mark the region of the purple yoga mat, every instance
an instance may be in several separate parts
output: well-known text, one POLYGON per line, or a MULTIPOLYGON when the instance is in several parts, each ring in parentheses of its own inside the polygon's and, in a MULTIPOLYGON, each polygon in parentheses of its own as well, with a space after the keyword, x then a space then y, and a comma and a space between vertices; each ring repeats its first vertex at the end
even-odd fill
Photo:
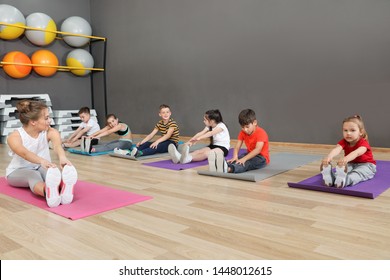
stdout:
POLYGON ((327 192, 346 195, 355 196, 374 199, 389 188, 390 188, 390 161, 381 161, 377 160, 377 172, 374 178, 370 180, 363 182, 357 184, 353 186, 342 188, 328 187, 323 184, 322 175, 320 174, 309 178, 297 183, 288 183, 289 187, 305 189, 310 190, 327 192))
MULTIPOLYGON (((191 162, 187 164, 179 164, 181 163, 176 164, 174 163, 169 159, 170 160, 165 160, 154 162, 147 163, 143 163, 144 165, 149 166, 179 171, 179 170, 183 170, 201 166, 208 165, 208 161, 207 160, 196 162, 191 162)), ((232 158, 233 154, 233 149, 230 149, 226 159, 228 159, 232 158)), ((241 149, 239 154, 241 154, 245 152, 247 150, 241 149)))

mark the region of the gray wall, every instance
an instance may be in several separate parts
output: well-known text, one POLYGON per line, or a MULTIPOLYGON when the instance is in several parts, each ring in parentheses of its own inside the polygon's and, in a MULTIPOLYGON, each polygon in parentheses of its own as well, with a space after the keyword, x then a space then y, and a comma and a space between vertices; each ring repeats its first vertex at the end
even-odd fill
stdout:
MULTIPOLYGON (((249 107, 256 111, 261 125, 269 132, 271 141, 335 144, 341 136, 341 122, 344 117, 358 113, 364 117, 372 146, 390 147, 389 111, 390 91, 390 0, 210 0, 153 0, 31 1, 14 0, 6 3, 17 3, 18 8, 25 14, 38 10, 47 13, 59 21, 77 12, 87 17, 89 8, 94 35, 108 37, 107 64, 108 112, 117 114, 121 119, 129 124, 135 133, 149 133, 158 118, 158 106, 162 103, 170 104, 175 118, 181 126, 182 135, 192 135, 202 128, 203 113, 210 108, 220 108, 234 139, 239 131, 237 116, 241 109, 249 107)), ((84 86, 79 78, 70 80, 59 72, 53 80, 43 84, 43 79, 27 79, 23 81, 8 81, 5 89, 22 90, 47 88, 56 93, 55 98, 63 105, 80 107, 86 92, 74 93, 84 86)), ((101 76, 95 75, 99 94, 97 107, 101 108, 101 76)))
POLYGON ((107 6, 107 1, 93 0, 92 5, 92 18, 95 30, 109 37, 108 73, 109 111, 116 113, 138 133, 146 133, 151 130, 157 118, 157 108, 160 103, 166 103, 172 106, 174 116, 180 124, 183 135, 191 135, 201 129, 203 113, 210 108, 220 108, 234 139, 239 131, 237 116, 241 109, 249 107, 256 111, 261 125, 266 128, 272 141, 334 144, 341 136, 341 123, 344 117, 358 113, 364 117, 372 146, 390 147, 389 110, 390 90, 390 1, 382 0, 317 0, 131 0, 114 0, 107 6))
MULTIPOLYGON (((5 74, 3 70, 0 70, 0 94, 18 94, 35 93, 33 94, 45 93, 49 94, 53 104, 53 109, 77 109, 82 106, 91 106, 91 88, 90 77, 79 77, 75 76, 69 72, 57 72, 53 77, 42 77, 33 72, 28 76, 23 79, 14 79, 5 74)), ((65 1, 61 0, 2 0, 0 3, 15 6, 26 17, 30 14, 37 12, 41 12, 47 14, 56 22, 58 30, 65 19, 71 16, 80 16, 90 21, 90 0, 69 0, 65 1)), ((48 46, 40 47, 31 44, 24 35, 17 40, 0 40, 0 53, 1 59, 7 52, 14 51, 21 51, 30 56, 35 51, 41 49, 48 49, 54 52, 58 58, 61 65, 66 65, 65 60, 67 53, 74 49, 61 40, 56 40, 48 46)))

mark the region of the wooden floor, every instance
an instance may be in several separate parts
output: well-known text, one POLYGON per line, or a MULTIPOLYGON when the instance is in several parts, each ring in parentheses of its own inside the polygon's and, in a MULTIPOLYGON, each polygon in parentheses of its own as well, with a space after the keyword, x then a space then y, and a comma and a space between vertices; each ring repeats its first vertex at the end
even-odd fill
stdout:
MULTIPOLYGON (((67 153, 69 158, 77 168, 80 180, 88 181, 144 195, 153 196, 153 199, 79 220, 73 221, 0 194, 0 259, 150 259, 331 259, 390 259, 390 189, 375 199, 368 199, 288 188, 287 181, 296 182, 318 173, 319 161, 307 165, 256 183, 196 175, 196 169, 174 171, 144 166, 139 162, 104 156, 87 157, 67 153)), ((271 153, 283 151, 326 155, 330 148, 324 146, 271 143, 271 153)), ((0 144, 0 176, 4 176, 10 158, 7 154, 7 146, 0 144)), ((390 149, 375 149, 375 159, 390 160, 390 149)))

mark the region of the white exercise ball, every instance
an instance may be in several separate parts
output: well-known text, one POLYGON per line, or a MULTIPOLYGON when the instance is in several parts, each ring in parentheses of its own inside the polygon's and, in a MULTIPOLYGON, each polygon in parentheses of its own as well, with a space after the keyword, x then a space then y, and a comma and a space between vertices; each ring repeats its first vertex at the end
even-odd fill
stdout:
MULTIPOLYGON (((92 55, 87 51, 83 49, 76 49, 70 52, 69 52, 66 58, 66 63, 68 67, 87 68, 93 68, 94 64, 94 60, 92 55)), ((75 75, 80 76, 84 76, 90 73, 92 71, 88 69, 70 69, 71 72, 75 75)))
MULTIPOLYGON (((91 26, 88 21, 87 22, 84 18, 77 16, 73 16, 66 19, 65 19, 61 26, 61 31, 63 32, 81 35, 91 36, 92 34, 92 30, 91 26)), ((73 47, 81 47, 88 43, 90 40, 90 38, 86 37, 68 35, 66 34, 62 34, 63 38, 65 42, 69 45, 73 47)))
POLYGON ((56 37, 57 26, 53 19, 49 16, 43 13, 38 12, 29 15, 26 19, 26 26, 30 27, 42 29, 45 31, 35 30, 26 30, 25 34, 28 40, 32 43, 38 46, 44 46, 48 45, 53 42, 56 37))
POLYGON ((23 29, 22 27, 18 27, 5 25, 0 25, 0 38, 2 39, 11 40, 16 39, 23 34, 25 30, 24 28, 26 21, 24 15, 16 8, 10 5, 4 4, 0 4, 0 22, 8 24, 13 24, 23 26, 23 29))

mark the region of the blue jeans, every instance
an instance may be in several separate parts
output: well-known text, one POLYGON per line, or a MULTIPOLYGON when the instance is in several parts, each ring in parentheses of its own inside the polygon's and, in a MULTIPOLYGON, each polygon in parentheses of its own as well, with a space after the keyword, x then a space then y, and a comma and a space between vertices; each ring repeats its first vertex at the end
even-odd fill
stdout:
POLYGON ((168 146, 171 144, 175 144, 173 145, 177 146, 177 143, 173 141, 169 140, 167 140, 158 144, 156 149, 150 148, 150 145, 154 142, 146 142, 138 147, 138 150, 142 152, 142 156, 152 155, 158 153, 164 153, 168 152, 168 146))
MULTIPOLYGON (((241 173, 246 172, 251 170, 260 169, 266 166, 267 164, 265 157, 261 156, 262 155, 258 155, 246 161, 244 165, 240 164, 232 163, 228 163, 228 167, 232 168, 231 169, 231 173, 241 173)), ((248 154, 249 153, 245 153, 241 155, 240 154, 239 159, 240 159, 248 154)))

